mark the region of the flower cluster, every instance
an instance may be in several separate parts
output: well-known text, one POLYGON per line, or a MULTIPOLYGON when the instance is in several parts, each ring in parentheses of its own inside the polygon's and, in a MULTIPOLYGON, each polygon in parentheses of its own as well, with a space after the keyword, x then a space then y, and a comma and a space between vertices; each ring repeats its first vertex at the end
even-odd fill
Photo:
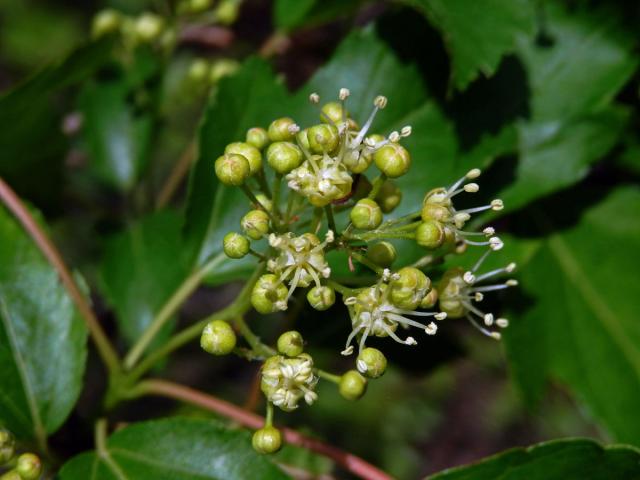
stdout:
POLYGON ((14 437, 10 431, 0 427, 0 474, 3 467, 11 469, 0 476, 4 479, 25 480, 35 480, 39 479, 42 473, 42 463, 39 457, 32 453, 28 453, 16 454, 16 443, 14 437))
MULTIPOLYGON (((384 96, 374 98, 372 112, 360 128, 347 110, 348 89, 339 90, 338 100, 320 106, 320 123, 303 129, 289 116, 274 120, 267 128, 255 127, 247 131, 245 141, 229 143, 213 166, 220 183, 238 188, 247 196, 250 206, 239 222, 240 231, 229 232, 224 238, 223 249, 228 257, 236 259, 251 255, 257 258, 259 273, 250 293, 251 304, 260 314, 272 314, 289 309, 291 302, 298 301, 297 291, 304 288, 309 306, 322 312, 332 307, 339 293, 351 323, 342 354, 348 357, 358 346, 354 368, 336 376, 317 367, 308 353, 303 353, 303 340, 298 332, 287 332, 278 339, 277 351, 242 333, 251 347, 249 358, 263 358, 261 388, 267 399, 267 424, 254 435, 254 447, 265 454, 279 449, 281 436, 271 423, 274 406, 286 411, 297 409, 303 399, 309 406, 317 400, 315 386, 320 378, 335 382, 342 396, 353 401, 365 394, 368 380, 383 376, 388 362, 382 351, 366 345, 369 338, 389 338, 403 345, 418 345, 415 337, 401 331, 418 329, 433 337, 443 319, 467 318, 475 328, 497 340, 508 322, 478 308, 486 293, 516 285, 515 279, 485 286, 484 280, 514 272, 515 264, 484 273, 478 273, 489 254, 504 245, 491 226, 477 232, 468 226, 471 215, 487 210, 499 211, 504 207, 500 199, 474 208, 456 209, 455 202, 458 194, 478 192, 479 169, 472 169, 451 185, 426 191, 423 202, 411 214, 385 219, 401 202, 402 190, 395 182, 410 170, 411 154, 400 142, 412 133, 410 125, 384 135, 370 131, 376 116, 388 103, 384 96), (435 271, 424 272, 434 265, 443 263, 449 255, 463 255, 470 245, 486 249, 470 270, 454 267, 432 281, 435 271), (364 277, 337 281, 329 252, 343 252, 350 271, 357 272, 357 265, 372 272, 374 279, 363 284, 364 277), (397 266, 397 242, 411 242, 426 254, 409 264, 397 266)), ((238 350, 232 327, 212 323, 203 334, 202 347, 213 354, 238 350)), ((320 97, 311 93, 310 103, 319 105, 320 97)))

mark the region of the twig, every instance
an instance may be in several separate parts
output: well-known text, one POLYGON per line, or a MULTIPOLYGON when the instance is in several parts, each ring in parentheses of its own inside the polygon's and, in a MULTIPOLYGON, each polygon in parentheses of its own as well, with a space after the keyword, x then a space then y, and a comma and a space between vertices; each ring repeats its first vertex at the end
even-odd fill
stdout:
MULTIPOLYGON (((242 425, 254 429, 261 428, 264 424, 264 418, 221 399, 175 383, 162 380, 148 380, 140 383, 136 390, 138 395, 155 395, 168 397, 201 407, 231 419, 242 425)), ((291 444, 308 449, 329 458, 353 474, 364 480, 392 480, 391 476, 357 456, 342 450, 336 447, 306 436, 294 430, 287 428, 281 428, 285 441, 291 444)))
POLYGON ((192 141, 187 147, 180 157, 178 161, 174 166, 157 196, 155 206, 158 211, 167 205, 179 187, 189 170, 189 168, 195 157, 197 149, 195 141, 192 141))
POLYGON ((0 199, 18 220, 48 261, 57 272, 65 288, 69 294, 86 324, 100 356, 111 373, 117 372, 121 369, 117 352, 109 341, 92 309, 77 285, 57 249, 38 224, 13 190, 0 177, 0 199))

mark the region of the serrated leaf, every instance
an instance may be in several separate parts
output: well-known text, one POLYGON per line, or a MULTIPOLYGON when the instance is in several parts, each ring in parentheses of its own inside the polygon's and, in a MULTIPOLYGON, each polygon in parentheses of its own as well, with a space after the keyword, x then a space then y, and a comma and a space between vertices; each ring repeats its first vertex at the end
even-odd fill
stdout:
POLYGON ((175 480, 244 480, 250 478, 269 480, 283 480, 289 478, 266 458, 256 453, 251 446, 250 435, 244 431, 226 429, 213 422, 205 420, 180 418, 170 418, 161 420, 138 423, 118 431, 110 437, 100 455, 93 452, 81 454, 65 464, 59 474, 61 480, 155 480, 160 478, 175 480))
POLYGON ((42 444, 47 435, 57 430, 71 411, 80 393, 86 358, 86 328, 60 281, 57 273, 46 260, 20 226, 4 208, 0 208, 0 317, 0 422, 20 437, 26 439, 36 439, 42 444))
POLYGON ((513 51, 517 36, 522 35, 529 35, 533 33, 535 17, 532 0, 485 0, 481 2, 474 0, 408 0, 407 3, 412 4, 425 13, 430 22, 441 32, 452 59, 452 82, 456 88, 463 90, 482 72, 486 77, 494 74, 503 56, 513 51))
MULTIPOLYGON (((554 233, 544 240, 521 271, 520 277, 524 292, 535 299, 534 306, 518 317, 505 332, 505 343, 515 379, 531 401, 539 396, 545 378, 557 379, 568 385, 588 407, 591 413, 619 441, 640 444, 640 421, 635 414, 640 396, 640 328, 636 320, 640 305, 636 291, 637 265, 632 261, 640 247, 640 224, 637 213, 640 209, 640 191, 635 188, 623 188, 614 192, 601 203, 587 211, 577 225, 565 231, 554 233)), ((539 210, 532 220, 539 224, 544 232, 555 228, 549 215, 539 210)))
MULTIPOLYGON (((187 264, 181 234, 183 219, 179 214, 167 211, 154 214, 132 225, 124 232, 113 237, 107 241, 101 267, 101 276, 104 290, 109 302, 115 309, 119 326, 124 337, 130 343, 135 342, 150 324, 155 316, 188 274, 187 264)), ((165 330, 166 334, 172 329, 170 325, 165 330)), ((163 338, 161 333, 157 338, 163 338)))
POLYGON ((469 465, 450 469, 428 477, 429 480, 493 480, 499 478, 503 480, 525 479, 530 480, 560 480, 586 478, 592 480, 627 479, 638 478, 640 474, 640 453, 636 448, 620 445, 605 447, 591 440, 585 439, 554 440, 525 448, 515 448, 469 465))

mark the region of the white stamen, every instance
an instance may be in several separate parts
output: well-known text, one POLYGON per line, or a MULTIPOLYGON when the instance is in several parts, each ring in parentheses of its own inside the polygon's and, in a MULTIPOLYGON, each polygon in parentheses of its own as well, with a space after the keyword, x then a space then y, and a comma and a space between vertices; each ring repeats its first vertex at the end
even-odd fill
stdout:
POLYGON ((516 286, 518 285, 518 281, 514 279, 510 279, 505 282, 505 284, 506 286, 511 287, 516 286))
POLYGON ((494 317, 493 314, 489 313, 484 315, 484 323, 486 326, 490 326, 492 325, 494 321, 494 317))
POLYGON ((502 200, 500 199, 495 199, 491 201, 491 209, 495 211, 499 211, 503 209, 504 208, 504 204, 502 200))
POLYGON ((485 227, 487 228, 483 229, 483 234, 484 234, 488 237, 489 237, 495 234, 495 229, 492 227, 485 227))
POLYGON ((388 99, 384 96, 380 95, 375 97, 374 102, 374 106, 380 109, 384 109, 386 107, 388 99))
POLYGON ((476 279, 476 278, 471 271, 468 271, 464 273, 463 278, 464 282, 470 285, 474 283, 476 279))
POLYGON ((505 318, 499 318, 496 320, 496 324, 501 328, 505 328, 508 327, 509 323, 509 321, 505 318))
POLYGON ((402 128, 400 133, 402 137, 407 137, 411 135, 412 131, 412 127, 410 126, 406 126, 402 128))
POLYGON ((504 244, 503 243, 499 237, 492 237, 489 239, 489 243, 490 247, 493 251, 497 251, 503 248, 504 244))
POLYGON ((393 131, 388 137, 390 142, 395 143, 399 142, 400 138, 401 138, 399 133, 397 131, 393 131))
POLYGON ((435 335, 437 331, 437 325, 433 322, 432 322, 426 327, 425 332, 426 334, 431 335, 435 335))
POLYGON ((351 344, 340 353, 344 356, 348 356, 352 354, 354 349, 354 348, 351 344))
POLYGON ((499 332, 490 332, 490 336, 495 339, 498 340, 502 339, 501 338, 501 333, 499 332))
POLYGON ((476 183, 471 183, 464 185, 464 187, 463 188, 465 192, 470 193, 474 193, 478 191, 479 191, 479 185, 476 183))
POLYGON ((341 88, 339 91, 339 99, 342 101, 346 100, 350 95, 350 90, 346 88, 341 88))
POLYGON ((511 273, 515 270, 516 266, 516 263, 513 262, 509 264, 505 267, 505 272, 510 273, 511 273))
POLYGON ((320 99, 320 96, 316 93, 314 92, 309 95, 309 101, 314 104, 315 104, 319 103, 320 99))
POLYGON ((405 341, 403 342, 407 345, 411 345, 412 346, 417 345, 418 342, 412 337, 407 337, 405 341))
POLYGON ((447 318, 447 313, 445 312, 439 312, 434 315, 434 318, 439 321, 443 320, 447 318))
POLYGON ((294 135, 300 132, 300 128, 297 124, 293 124, 287 127, 290 134, 294 135))

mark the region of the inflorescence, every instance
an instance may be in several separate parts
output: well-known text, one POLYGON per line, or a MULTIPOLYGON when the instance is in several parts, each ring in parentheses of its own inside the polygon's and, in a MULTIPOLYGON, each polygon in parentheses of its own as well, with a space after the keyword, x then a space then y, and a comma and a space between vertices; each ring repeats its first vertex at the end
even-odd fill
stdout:
MULTIPOLYGON (((287 310, 299 289, 306 289, 306 298, 311 307, 322 312, 333 306, 338 292, 349 314, 351 329, 341 353, 348 357, 358 348, 354 368, 339 376, 319 370, 308 353, 303 352, 304 343, 298 331, 285 332, 278 341, 277 351, 264 346, 268 354, 256 355, 263 359, 261 387, 267 399, 267 424, 254 435, 253 446, 262 453, 275 452, 281 445, 281 435, 272 425, 273 407, 290 412, 302 401, 311 406, 318 397, 314 389, 320 377, 336 383, 342 396, 353 401, 364 395, 368 380, 383 375, 388 361, 381 351, 365 344, 373 337, 388 337, 402 345, 417 345, 416 337, 401 332, 419 329, 429 336, 437 334, 438 324, 447 318, 465 318, 482 333, 497 340, 509 321, 484 312, 478 305, 487 293, 517 285, 512 279, 488 285, 484 281, 514 272, 515 263, 482 274, 482 265, 490 254, 504 245, 491 226, 478 231, 468 227, 472 215, 488 210, 500 211, 504 206, 499 198, 479 207, 458 209, 455 205, 458 195, 478 192, 481 171, 475 167, 449 186, 430 189, 414 212, 392 219, 384 219, 401 203, 402 189, 393 181, 409 172, 412 157, 401 141, 412 134, 410 125, 384 135, 371 131, 376 115, 388 105, 386 96, 375 97, 372 111, 361 128, 347 110, 348 89, 341 88, 337 100, 319 107, 320 97, 314 92, 308 99, 319 108, 320 123, 303 129, 290 117, 277 118, 266 128, 249 128, 244 142, 230 143, 214 164, 216 176, 225 185, 238 187, 248 198, 251 208, 239 222, 242 232, 229 232, 222 243, 227 257, 238 259, 253 254, 263 273, 252 286, 251 305, 262 315, 287 310), (333 278, 328 253, 339 250, 347 254, 349 268, 354 273, 356 264, 375 275, 367 287, 352 287, 333 278), (424 271, 442 262, 446 256, 463 254, 469 247, 486 249, 468 271, 457 266, 448 270, 435 282, 424 271), (397 242, 409 242, 424 252, 410 265, 395 267, 397 242)), ((234 330, 217 319, 205 329, 201 342, 205 350, 218 355, 237 350, 234 330)))

